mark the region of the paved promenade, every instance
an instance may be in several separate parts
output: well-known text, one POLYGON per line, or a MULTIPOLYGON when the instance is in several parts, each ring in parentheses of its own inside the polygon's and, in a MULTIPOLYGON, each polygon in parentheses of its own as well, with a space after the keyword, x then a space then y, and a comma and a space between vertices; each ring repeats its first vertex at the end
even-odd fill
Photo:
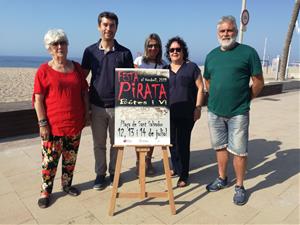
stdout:
MULTIPOLYGON (((40 209, 37 204, 41 180, 40 173, 41 162, 40 141, 37 136, 30 136, 0 140, 0 224, 299 224, 299 205, 300 201, 299 190, 300 153, 299 132, 299 90, 276 95, 258 98, 253 101, 251 109, 251 116, 249 151, 249 159, 245 185, 249 195, 248 203, 243 206, 237 206, 232 203, 234 180, 233 167, 229 166, 230 187, 215 193, 206 193, 205 186, 216 177, 217 171, 215 153, 210 147, 206 107, 203 111, 202 118, 196 123, 193 131, 191 147, 191 166, 190 185, 185 188, 179 189, 175 187, 178 178, 172 178, 177 214, 171 216, 168 201, 161 199, 117 199, 116 209, 114 217, 108 216, 108 210, 111 191, 109 187, 102 191, 96 191, 92 189, 94 178, 94 163, 90 127, 84 130, 74 177, 73 184, 81 190, 81 195, 77 197, 68 196, 60 191, 60 166, 56 178, 50 207, 46 209, 40 209)), ((124 184, 119 188, 124 191, 138 191, 138 182, 135 178, 135 153, 133 149, 125 149, 121 177, 124 184)), ((151 191, 161 191, 165 189, 163 170, 160 151, 154 150, 154 164, 158 171, 158 175, 147 179, 146 190, 151 191)))

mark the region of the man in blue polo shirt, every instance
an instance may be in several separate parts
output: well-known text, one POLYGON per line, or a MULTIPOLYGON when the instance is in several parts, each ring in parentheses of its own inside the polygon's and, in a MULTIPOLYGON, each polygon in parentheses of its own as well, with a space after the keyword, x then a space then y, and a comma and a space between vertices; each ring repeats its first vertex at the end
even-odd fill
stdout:
POLYGON ((259 57, 255 49, 247 45, 240 44, 236 42, 238 31, 235 18, 231 16, 222 17, 217 26, 217 33, 220 46, 212 50, 206 57, 204 75, 206 86, 209 92, 208 105, 208 121, 212 146, 216 151, 218 166, 218 176, 214 181, 207 185, 206 189, 211 192, 217 191, 228 186, 227 171, 227 166, 229 159, 229 153, 233 154, 233 164, 236 176, 236 182, 233 200, 235 204, 242 205, 246 203, 246 191, 243 184, 246 168, 247 157, 248 153, 247 149, 248 139, 249 119, 250 101, 260 93, 264 85, 264 81, 262 73, 262 68, 259 57), (253 84, 249 89, 250 77, 253 84))
POLYGON ((130 50, 122 46, 114 39, 118 26, 118 19, 117 15, 111 12, 101 12, 98 17, 98 29, 101 35, 101 39, 97 42, 86 48, 83 55, 82 64, 86 77, 87 77, 90 71, 92 72, 89 91, 91 107, 91 126, 93 137, 95 164, 95 173, 97 174, 93 188, 97 190, 103 190, 106 186, 105 178, 107 169, 106 156, 106 148, 107 130, 109 134, 111 147, 110 148, 110 159, 108 171, 110 175, 109 179, 111 184, 113 183, 117 152, 113 149, 114 135, 114 112, 115 90, 115 68, 133 68, 133 59, 130 50))

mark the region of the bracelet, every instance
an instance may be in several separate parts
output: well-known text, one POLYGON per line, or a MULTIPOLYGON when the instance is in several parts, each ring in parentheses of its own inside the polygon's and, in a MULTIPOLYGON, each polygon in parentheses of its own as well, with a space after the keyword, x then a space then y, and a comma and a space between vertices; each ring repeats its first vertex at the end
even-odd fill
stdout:
POLYGON ((202 107, 203 106, 196 106, 195 108, 201 111, 202 107))
POLYGON ((48 123, 47 119, 43 119, 38 121, 38 124, 40 127, 44 127, 48 125, 48 123))

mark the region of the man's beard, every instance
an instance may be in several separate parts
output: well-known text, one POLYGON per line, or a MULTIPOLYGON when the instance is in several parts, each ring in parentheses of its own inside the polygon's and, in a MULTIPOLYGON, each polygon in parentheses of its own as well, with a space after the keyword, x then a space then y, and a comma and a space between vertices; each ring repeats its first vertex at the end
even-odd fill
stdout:
POLYGON ((223 49, 228 50, 230 49, 235 45, 236 41, 236 36, 232 37, 228 40, 223 40, 220 38, 218 38, 218 40, 220 44, 223 49))

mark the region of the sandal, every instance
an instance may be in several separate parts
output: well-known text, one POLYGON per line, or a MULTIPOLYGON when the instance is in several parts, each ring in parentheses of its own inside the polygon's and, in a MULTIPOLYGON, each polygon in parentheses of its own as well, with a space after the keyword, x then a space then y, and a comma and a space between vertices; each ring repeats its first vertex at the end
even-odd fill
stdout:
POLYGON ((176 177, 178 175, 174 170, 170 170, 170 173, 171 177, 176 177))
POLYGON ((187 186, 188 185, 187 181, 182 180, 178 180, 177 185, 177 187, 182 188, 187 186))

